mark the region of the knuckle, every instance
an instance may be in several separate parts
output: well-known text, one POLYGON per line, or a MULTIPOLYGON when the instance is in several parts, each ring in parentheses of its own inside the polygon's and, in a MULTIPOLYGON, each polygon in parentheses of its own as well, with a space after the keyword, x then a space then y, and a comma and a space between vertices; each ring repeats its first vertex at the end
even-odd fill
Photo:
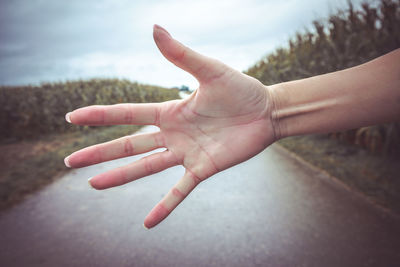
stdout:
POLYGON ((157 147, 165 147, 165 142, 164 137, 161 133, 158 133, 154 134, 154 141, 157 147))
POLYGON ((146 173, 151 174, 155 173, 154 172, 154 170, 151 160, 148 159, 150 158, 143 158, 143 160, 142 158, 143 162, 146 173))
POLYGON ((185 194, 181 192, 178 188, 174 187, 171 191, 173 195, 179 198, 183 199, 185 196, 185 194))
POLYGON ((133 116, 131 111, 126 111, 124 115, 124 121, 127 125, 128 124, 132 123, 133 119, 133 116))
POLYGON ((193 181, 195 185, 197 185, 201 183, 202 181, 202 179, 191 171, 189 169, 189 176, 193 181))
POLYGON ((123 140, 124 149, 124 153, 127 155, 132 155, 134 153, 134 149, 131 141, 130 138, 125 138, 124 142, 123 140))
POLYGON ((175 55, 174 56, 173 60, 177 62, 183 62, 185 59, 187 51, 187 48, 183 48, 180 52, 175 55))
POLYGON ((160 121, 161 111, 159 106, 158 105, 155 109, 155 114, 154 125, 158 126, 159 127, 161 122, 160 121))

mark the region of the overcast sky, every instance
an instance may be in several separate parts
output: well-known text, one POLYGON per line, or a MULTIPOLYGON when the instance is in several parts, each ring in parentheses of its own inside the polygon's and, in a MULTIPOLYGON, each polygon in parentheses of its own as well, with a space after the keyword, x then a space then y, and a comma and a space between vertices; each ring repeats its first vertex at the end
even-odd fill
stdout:
MULTIPOLYGON (((16 85, 90 78, 95 77, 126 78, 144 83, 160 85, 168 87, 187 85, 194 89, 198 84, 193 78, 164 59, 153 42, 152 35, 152 27, 155 22, 167 29, 175 38, 194 49, 209 56, 216 58, 241 71, 245 70, 266 54, 278 46, 286 44, 295 31, 311 26, 313 20, 326 17, 333 10, 346 6, 346 0, 205 0, 199 1, 157 0, 71 0, 65 1, 43 0, 0 0, 0 85, 16 85)), ((358 5, 362 0, 353 0, 354 5, 358 5)))

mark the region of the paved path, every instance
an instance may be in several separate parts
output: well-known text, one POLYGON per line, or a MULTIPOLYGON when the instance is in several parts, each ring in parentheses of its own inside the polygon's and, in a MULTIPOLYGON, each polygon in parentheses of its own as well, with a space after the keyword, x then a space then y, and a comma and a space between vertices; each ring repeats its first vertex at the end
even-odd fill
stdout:
POLYGON ((86 181, 90 176, 135 160, 130 158, 73 171, 16 207, 0 215, 0 266, 400 266, 400 220, 381 212, 329 180, 323 175, 301 164, 277 146, 272 146, 252 159, 221 173, 199 185, 171 216, 154 229, 147 230, 142 227, 143 218, 185 171, 179 166, 166 171, 121 187, 103 191, 91 190, 86 181))

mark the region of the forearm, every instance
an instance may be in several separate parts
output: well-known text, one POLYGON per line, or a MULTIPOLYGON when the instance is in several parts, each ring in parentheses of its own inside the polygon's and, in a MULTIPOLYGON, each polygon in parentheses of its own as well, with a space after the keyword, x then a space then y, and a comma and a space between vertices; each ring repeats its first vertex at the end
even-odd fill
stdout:
POLYGON ((394 121, 398 121, 400 117, 400 48, 390 53, 362 65, 336 72, 300 80, 282 83, 266 87, 270 93, 273 105, 271 114, 277 138, 303 134, 332 132, 394 121))

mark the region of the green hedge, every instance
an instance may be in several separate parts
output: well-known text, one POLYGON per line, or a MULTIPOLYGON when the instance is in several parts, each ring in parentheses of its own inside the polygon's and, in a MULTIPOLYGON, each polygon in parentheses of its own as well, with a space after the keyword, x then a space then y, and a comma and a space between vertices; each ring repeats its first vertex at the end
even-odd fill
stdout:
POLYGON ((0 87, 0 139, 11 139, 34 138, 43 135, 68 131, 75 131, 83 128, 78 126, 71 127, 64 119, 66 113, 80 107, 97 104, 112 104, 128 102, 134 103, 151 102, 160 102, 169 100, 179 98, 178 91, 174 89, 168 89, 155 86, 144 85, 126 80, 110 79, 93 79, 86 81, 68 81, 64 83, 46 83, 39 86, 0 87))

